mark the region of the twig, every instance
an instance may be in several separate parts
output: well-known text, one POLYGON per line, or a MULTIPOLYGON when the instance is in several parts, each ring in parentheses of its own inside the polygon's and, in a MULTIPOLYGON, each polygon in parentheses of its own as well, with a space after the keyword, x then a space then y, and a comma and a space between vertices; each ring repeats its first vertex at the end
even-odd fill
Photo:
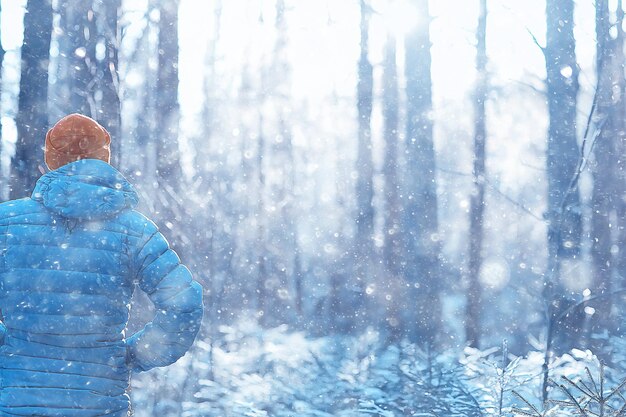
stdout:
MULTIPOLYGON (((538 221, 545 222, 545 219, 538 215, 518 201, 515 200, 500 190, 496 185, 492 183, 489 179, 485 178, 483 182, 491 188, 494 191, 499 195, 503 197, 507 201, 515 206, 538 221)), ((464 172, 447 169, 438 167, 437 170, 446 173, 453 175, 467 177, 471 177, 472 175, 464 172)))
POLYGON ((611 297, 626 292, 626 288, 621 288, 623 289, 616 290, 609 293, 602 294, 582 300, 579 302, 571 306, 562 312, 556 317, 556 321, 559 322, 566 316, 575 309, 584 305, 589 302, 594 301, 599 299, 611 297))
POLYGON ((543 96, 544 96, 548 93, 546 91, 531 84, 518 80, 514 79, 510 79, 508 80, 512 82, 528 88, 539 94, 543 96))
POLYGON ((522 414, 529 416, 542 417, 543 413, 542 413, 533 405, 520 394, 517 391, 513 390, 512 392, 515 396, 529 407, 535 414, 528 413, 527 411, 515 408, 513 410, 514 412, 522 414))
POLYGON ((531 30, 526 26, 525 28, 526 30, 532 38, 536 46, 538 46, 541 51, 545 54, 546 49, 547 48, 542 45, 539 42, 537 38, 531 30))
POLYGON ((544 223, 545 219, 538 215, 521 203, 515 200, 503 192, 494 184, 489 180, 485 177, 485 183, 498 194, 504 198, 509 202, 523 211, 528 214, 535 219, 544 223))

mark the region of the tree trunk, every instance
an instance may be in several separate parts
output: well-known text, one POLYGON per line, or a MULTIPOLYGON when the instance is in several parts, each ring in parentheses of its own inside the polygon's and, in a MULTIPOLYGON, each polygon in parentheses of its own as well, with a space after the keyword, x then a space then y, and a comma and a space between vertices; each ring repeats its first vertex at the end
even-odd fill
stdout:
POLYGON ((397 289, 399 280, 403 271, 401 255, 401 230, 400 217, 401 213, 398 176, 398 88, 396 58, 396 40, 394 36, 388 35, 385 47, 383 70, 383 105, 385 150, 383 171, 384 177, 384 196, 386 208, 385 213, 383 259, 387 276, 384 281, 388 288, 381 288, 393 298, 387 301, 386 305, 387 315, 386 320, 392 340, 399 340, 402 331, 398 315, 398 301, 394 298, 399 296, 397 289))
MULTIPOLYGON (((138 113, 135 132, 136 151, 140 152, 143 157, 138 160, 127 154, 124 155, 125 164, 129 166, 134 165, 130 179, 134 179, 140 189, 144 188, 151 189, 153 183, 158 182, 157 169, 157 160, 156 141, 157 121, 159 117, 156 113, 156 105, 157 75, 152 66, 157 54, 158 36, 157 23, 149 17, 142 35, 137 44, 138 60, 145 75, 141 87, 139 100, 142 111, 138 113), (140 178, 134 178, 134 171, 142 172, 140 178)), ((153 0, 148 3, 148 15, 151 16, 153 11, 157 8, 153 0)), ((155 201, 151 199, 144 199, 146 203, 154 205, 155 201)), ((157 209, 152 205, 149 209, 153 212, 157 209)))
POLYGON ((354 270, 356 277, 357 303, 361 304, 350 310, 354 310, 354 317, 355 321, 364 320, 365 308, 365 288, 368 283, 373 254, 374 211, 372 203, 373 197, 373 168, 371 130, 371 123, 373 84, 373 69, 368 57, 368 35, 370 10, 366 0, 360 0, 361 17, 360 22, 360 56, 358 66, 357 100, 358 120, 358 150, 356 171, 357 175, 356 191, 357 207, 354 270))
MULTIPOLYGON (((216 113, 215 109, 219 104, 218 94, 216 91, 218 84, 216 73, 217 47, 220 37, 223 5, 221 0, 216 0, 214 7, 214 19, 213 34, 208 44, 205 52, 204 65, 203 90, 204 100, 201 114, 202 126, 199 143, 195 150, 196 158, 195 162, 196 172, 200 177, 207 176, 212 179, 215 174, 215 169, 212 165, 211 146, 211 138, 213 134, 214 126, 220 122, 216 120, 216 113)), ((250 106, 247 102, 243 105, 250 106)))
MULTIPOLYGON (((564 286, 561 278, 563 262, 567 260, 577 260, 580 252, 581 228, 580 199, 578 185, 572 182, 576 172, 579 158, 579 152, 576 136, 576 113, 579 69, 576 60, 573 27, 574 0, 548 0, 546 4, 547 37, 545 50, 549 120, 547 152, 548 206, 546 217, 548 221, 548 267, 544 295, 552 310, 551 315, 558 314, 572 304, 573 299, 564 286)), ((555 347, 560 350, 575 345, 582 318, 572 316, 579 313, 575 311, 558 324, 555 330, 555 347)))
POLYGON ((157 91, 156 106, 158 118, 157 131, 159 145, 158 160, 158 170, 160 179, 167 184, 176 186, 182 177, 178 144, 179 124, 178 79, 178 14, 179 0, 161 0, 159 4, 160 18, 159 22, 157 91))
POLYGON ((97 120, 110 134, 113 142, 111 160, 113 166, 119 166, 121 159, 121 150, 122 146, 120 133, 121 129, 121 106, 119 93, 120 89, 120 81, 118 75, 118 53, 121 37, 117 22, 121 5, 121 0, 104 1, 99 0, 99 13, 98 20, 100 39, 105 47, 105 55, 103 59, 98 60, 98 74, 101 81, 102 98, 97 115, 97 120))
POLYGON ((289 116, 291 88, 291 70, 287 52, 288 33, 285 0, 276 0, 275 7, 276 12, 274 25, 275 39, 267 81, 269 85, 266 89, 268 101, 275 110, 274 115, 270 115, 266 120, 271 123, 270 128, 276 139, 268 142, 268 170, 276 174, 268 177, 269 205, 281 208, 273 213, 269 211, 267 215, 267 232, 268 276, 270 280, 270 294, 273 307, 273 320, 276 324, 293 322, 295 318, 296 294, 298 275, 295 261, 298 248, 297 226, 294 220, 296 211, 294 195, 295 181, 295 157, 293 145, 292 129, 289 116))
POLYGON ((104 1, 100 0, 81 1, 77 0, 64 0, 59 3, 61 35, 56 38, 61 54, 58 63, 57 79, 53 91, 53 114, 60 113, 64 115, 75 112, 92 117, 108 130, 112 139, 112 163, 117 166, 120 160, 121 151, 120 134, 120 109, 118 69, 118 51, 120 39, 117 22, 121 0, 104 1), (104 55, 98 56, 98 44, 104 46, 104 55))
POLYGON ((96 55, 96 47, 98 38, 96 21, 93 0, 65 0, 61 5, 62 20, 65 24, 63 30, 68 40, 67 44, 68 50, 64 51, 69 63, 68 83, 69 87, 69 102, 64 107, 63 114, 78 113, 97 119, 96 92, 98 88, 96 77, 97 64, 96 55))
POLYGON ((259 134, 258 139, 257 162, 258 187, 257 230, 256 236, 257 242, 257 286, 256 290, 257 300, 257 312, 261 325, 266 322, 266 316, 267 293, 266 289, 267 275, 265 258, 266 254, 265 220, 264 216, 265 210, 264 196, 265 192, 265 174, 263 160, 265 152, 265 139, 263 129, 263 118, 261 114, 259 116, 259 134))
POLYGON ((560 278, 560 267, 563 260, 578 258, 580 251, 581 228, 580 199, 577 183, 569 190, 570 183, 576 171, 579 155, 576 137, 576 112, 579 68, 576 62, 575 43, 573 32, 574 0, 548 0, 546 5, 547 25, 547 40, 545 51, 547 79, 549 122, 547 157, 548 195, 548 211, 547 216, 549 223, 548 237, 549 259, 549 269, 557 286, 560 278))
POLYGON ((438 212, 437 203, 436 164, 433 139, 431 62, 430 19, 428 0, 419 0, 416 4, 421 16, 428 22, 416 26, 405 38, 406 116, 406 138, 405 147, 407 162, 406 175, 403 181, 406 185, 404 219, 404 226, 406 245, 406 279, 410 289, 409 293, 414 305, 406 308, 408 318, 405 326, 409 339, 413 342, 424 341, 428 344, 432 344, 441 326, 441 307, 439 297, 439 288, 440 276, 439 261, 440 245, 438 235, 438 212))
POLYGON ((224 280, 218 280, 220 284, 218 288, 217 273, 223 272, 218 269, 218 250, 219 242, 217 233, 218 225, 217 219, 220 208, 218 176, 211 152, 213 127, 216 123, 214 109, 217 105, 215 97, 216 82, 215 67, 217 46, 221 30, 221 23, 222 1, 217 0, 214 7, 213 35, 207 46, 204 59, 203 89, 204 100, 201 115, 201 128, 195 149, 195 162, 196 176, 193 180, 206 190, 206 203, 201 205, 205 209, 200 212, 199 222, 208 226, 196 231, 195 240, 201 242, 196 247, 196 252, 200 255, 197 260, 202 284, 205 289, 205 299, 208 300, 207 319, 204 323, 202 336, 210 341, 208 365, 210 378, 213 373, 212 357, 213 353, 213 342, 217 338, 221 317, 222 297, 225 287, 224 280))
MULTIPOLYGON (((592 195, 591 234, 592 245, 593 275, 592 295, 610 294, 612 286, 612 278, 616 271, 616 260, 612 254, 612 247, 618 243, 614 232, 620 221, 617 217, 622 194, 619 194, 619 148, 624 139, 624 109, 623 94, 625 82, 623 71, 624 54, 623 49, 623 32, 621 25, 624 14, 619 12, 621 1, 618 6, 617 21, 614 27, 617 32, 617 37, 611 37, 611 17, 608 0, 597 0, 596 5, 596 27, 597 49, 596 61, 597 79, 597 117, 602 123, 594 148, 594 158, 592 169, 594 181, 592 195)), ((610 314, 612 303, 610 297, 605 297, 592 304, 596 312, 591 318, 590 333, 613 329, 610 314)))
POLYGON ((16 120, 18 135, 15 153, 11 163, 12 175, 10 194, 11 199, 21 198, 30 195, 39 174, 38 165, 44 166, 41 150, 43 147, 48 126, 48 72, 49 56, 52 28, 52 7, 49 0, 28 0, 27 11, 24 18, 24 40, 22 48, 20 89, 18 101, 18 112, 16 120))
POLYGON ((387 271, 393 276, 399 276, 402 270, 400 255, 400 237, 401 227, 399 222, 400 208, 397 173, 398 167, 398 85, 397 77, 395 37, 389 35, 386 43, 383 74, 383 103, 385 151, 383 172, 384 176, 384 190, 386 209, 384 236, 383 257, 387 271))
POLYGON ((184 217, 182 200, 180 194, 183 178, 178 145, 179 136, 178 67, 179 60, 178 37, 178 18, 179 0, 160 0, 159 5, 160 17, 158 25, 158 64, 156 86, 156 140, 157 158, 156 163, 158 194, 157 206, 159 222, 167 228, 172 239, 172 244, 184 258, 185 231, 182 222, 184 217))
POLYGON ((473 190, 470 200, 469 250, 468 271, 468 278, 469 284, 467 300, 466 327, 466 338, 470 346, 479 348, 481 332, 480 316, 482 307, 481 302, 482 290, 479 278, 482 261, 483 225, 485 202, 485 181, 486 177, 485 160, 486 122, 485 103, 487 99, 488 85, 486 45, 487 0, 481 0, 477 32, 477 50, 476 63, 477 77, 474 104, 474 137, 473 190))
POLYGON ((69 57, 71 48, 70 45, 70 39, 67 33, 68 24, 66 11, 68 7, 68 0, 57 0, 56 14, 58 15, 58 25, 57 30, 53 30, 52 35, 52 42, 55 42, 59 52, 56 57, 51 57, 51 64, 54 68, 55 77, 54 84, 50 85, 49 90, 49 111, 48 120, 52 122, 56 121, 67 115, 70 108, 70 61, 69 57))

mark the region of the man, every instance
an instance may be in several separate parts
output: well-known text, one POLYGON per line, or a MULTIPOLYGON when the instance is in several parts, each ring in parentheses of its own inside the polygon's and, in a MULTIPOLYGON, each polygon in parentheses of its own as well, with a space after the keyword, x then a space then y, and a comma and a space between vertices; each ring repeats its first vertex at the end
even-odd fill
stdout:
POLYGON ((183 356, 193 343, 202 319, 202 289, 151 221, 133 209, 138 203, 137 193, 124 177, 110 165, 110 138, 108 132, 93 120, 82 115, 72 114, 60 120, 47 134, 45 144, 45 161, 51 171, 39 178, 31 197, 0 204, 0 349, 0 416, 127 416, 130 408, 129 388, 131 371, 139 372, 171 364, 183 356), (136 284, 149 296, 156 308, 155 319, 129 338, 124 333, 129 317, 130 301, 136 284))

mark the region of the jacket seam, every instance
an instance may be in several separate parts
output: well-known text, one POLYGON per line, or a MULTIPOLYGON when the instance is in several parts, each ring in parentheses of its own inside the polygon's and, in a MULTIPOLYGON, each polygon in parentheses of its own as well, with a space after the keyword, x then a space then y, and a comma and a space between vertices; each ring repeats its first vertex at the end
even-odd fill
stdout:
MULTIPOLYGON (((136 267, 136 271, 133 271, 133 280, 136 281, 138 276, 141 271, 146 269, 145 268, 150 265, 146 265, 143 269, 140 265, 137 265, 139 260, 139 256, 140 254, 154 236, 158 233, 158 229, 152 233, 137 251, 135 256, 134 259, 136 267)), ((147 226, 147 223, 144 227, 144 233, 147 226)))
MULTIPOLYGON (((68 248, 75 249, 81 249, 101 251, 111 252, 115 253, 120 254, 120 250, 110 249, 85 247, 81 246, 68 246, 68 248)), ((13 246, 31 246, 49 248, 54 248, 58 246, 56 245, 48 245, 33 243, 17 243, 13 246)))

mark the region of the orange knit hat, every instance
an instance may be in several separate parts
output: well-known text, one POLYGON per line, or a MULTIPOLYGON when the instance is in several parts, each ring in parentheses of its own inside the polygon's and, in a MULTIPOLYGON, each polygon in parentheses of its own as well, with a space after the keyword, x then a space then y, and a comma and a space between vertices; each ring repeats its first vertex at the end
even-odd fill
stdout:
POLYGON ((94 120, 86 116, 78 114, 71 114, 62 118, 47 132, 44 152, 46 165, 52 170, 54 170, 66 164, 82 159, 99 159, 108 163, 110 162, 110 136, 108 132, 94 120))

